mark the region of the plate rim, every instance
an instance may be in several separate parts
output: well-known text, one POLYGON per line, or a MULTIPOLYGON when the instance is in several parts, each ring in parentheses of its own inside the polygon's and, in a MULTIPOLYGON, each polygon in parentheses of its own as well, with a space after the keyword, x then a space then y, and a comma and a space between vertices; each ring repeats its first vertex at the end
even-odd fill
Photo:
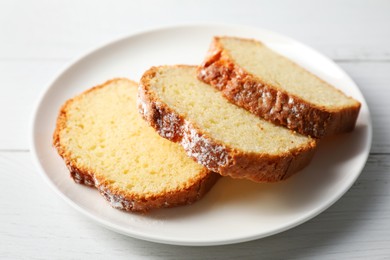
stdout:
POLYGON ((142 240, 173 245, 198 246, 209 246, 233 244, 250 241, 274 235, 296 227, 314 218, 329 208, 343 196, 352 186, 360 176, 367 161, 372 145, 372 120, 370 110, 366 101, 360 89, 353 79, 335 62, 331 59, 315 49, 288 36, 269 30, 252 26, 226 23, 215 23, 201 22, 199 23, 186 23, 155 26, 144 29, 137 30, 132 32, 104 42, 91 48, 80 55, 72 59, 50 79, 36 100, 31 113, 29 125, 29 144, 31 153, 31 157, 38 173, 58 196, 65 200, 67 203, 87 217, 92 219, 101 226, 121 234, 142 240), (79 62, 98 52, 102 49, 126 40, 139 36, 163 30, 173 30, 181 28, 200 28, 198 27, 217 28, 230 28, 250 30, 280 37, 290 42, 298 45, 312 52, 336 66, 342 74, 352 82, 363 99, 359 100, 365 107, 367 111, 367 132, 366 136, 367 140, 367 150, 357 173, 347 186, 340 192, 326 205, 319 210, 317 208, 313 209, 293 224, 287 225, 269 232, 254 235, 215 241, 200 241, 196 239, 178 240, 171 238, 166 239, 152 234, 145 235, 144 233, 133 230, 131 234, 123 230, 115 223, 110 222, 89 212, 66 196, 49 177, 40 161, 35 141, 36 126, 36 122, 39 115, 38 112, 47 94, 63 74, 64 74, 79 62))

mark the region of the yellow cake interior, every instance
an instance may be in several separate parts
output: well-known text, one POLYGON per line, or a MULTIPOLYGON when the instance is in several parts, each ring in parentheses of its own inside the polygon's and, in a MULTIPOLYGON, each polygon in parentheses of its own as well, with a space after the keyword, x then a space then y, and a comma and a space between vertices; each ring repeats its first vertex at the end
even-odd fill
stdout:
POLYGON ((60 135, 61 146, 66 146, 71 158, 76 164, 86 168, 95 173, 96 176, 102 176, 106 179, 115 187, 137 194, 150 195, 163 193, 186 187, 206 174, 204 167, 196 163, 186 155, 182 147, 159 136, 139 115, 136 103, 137 95, 137 84, 124 79, 118 81, 114 81, 103 87, 94 89, 75 98, 68 106, 66 110, 66 127, 61 130, 60 135))
POLYGON ((252 152, 268 154, 280 154, 313 143, 313 139, 293 132, 283 127, 278 126, 261 119, 245 110, 230 103, 222 96, 221 92, 197 79, 195 67, 185 66, 178 67, 170 66, 159 67, 155 77, 151 78, 150 85, 151 89, 169 106, 199 127, 202 132, 206 133, 212 138, 237 149, 248 152, 252 152))
POLYGON ((356 101, 348 97, 338 90, 288 59, 280 55, 268 48, 263 44, 256 41, 235 38, 223 37, 219 40, 223 47, 234 61, 238 65, 243 68, 248 72, 256 76, 265 83, 286 91, 311 103, 322 107, 326 107, 330 109, 335 109, 353 105, 356 105, 356 101))

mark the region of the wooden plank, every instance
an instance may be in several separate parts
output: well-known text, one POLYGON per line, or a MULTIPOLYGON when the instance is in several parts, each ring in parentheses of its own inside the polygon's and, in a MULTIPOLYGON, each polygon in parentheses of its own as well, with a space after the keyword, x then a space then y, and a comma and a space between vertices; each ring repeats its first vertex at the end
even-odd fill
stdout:
POLYGON ((390 109, 390 94, 389 90, 390 74, 390 62, 356 62, 338 63, 352 78, 356 82, 364 96, 369 106, 372 119, 373 129, 373 140, 371 152, 376 153, 390 153, 390 115, 389 117, 390 109))
POLYGON ((390 203, 390 190, 388 186, 390 179, 390 155, 371 155, 361 176, 352 188, 333 206, 312 220, 293 229, 264 239, 234 245, 210 247, 185 247, 161 245, 134 239, 109 231, 83 216, 71 208, 52 191, 34 169, 28 152, 0 152, 0 189, 4 196, 0 196, 0 204, 2 208, 0 212, 0 239, 1 243, 0 258, 5 259, 35 258, 46 259, 56 259, 60 256, 66 259, 73 258, 108 258, 157 259, 214 259, 218 258, 229 259, 257 259, 261 257, 267 259, 344 259, 365 258, 374 259, 385 258, 390 255, 390 203))
POLYGON ((0 125, 0 149, 29 149, 30 123, 33 109, 40 95, 44 90, 51 79, 53 79, 66 62, 62 61, 0 61, 0 79, 1 85, 0 102, 1 106, 0 113, 0 117, 2 121, 0 125))
POLYGON ((113 4, 108 2, 96 4, 93 0, 79 2, 69 1, 59 3, 51 1, 28 1, 20 5, 17 1, 3 0, 0 4, 0 24, 1 38, 0 59, 71 59, 78 56, 93 47, 129 33, 156 26, 194 22, 213 22, 217 21, 254 26, 280 32, 314 47, 334 59, 341 60, 390 60, 390 31, 387 27, 390 23, 390 2, 378 0, 368 2, 351 0, 345 1, 329 0, 322 3, 308 0, 286 1, 277 0, 270 4, 265 1, 255 2, 251 0, 231 1, 220 0, 216 1, 204 0, 186 3, 171 1, 148 0, 144 1, 132 1, 120 0, 113 4))

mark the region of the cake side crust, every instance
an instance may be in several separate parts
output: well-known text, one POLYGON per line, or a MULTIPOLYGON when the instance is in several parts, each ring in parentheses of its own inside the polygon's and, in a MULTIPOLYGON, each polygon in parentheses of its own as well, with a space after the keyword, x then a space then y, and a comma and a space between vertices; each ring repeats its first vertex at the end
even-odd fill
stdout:
POLYGON ((263 154, 241 151, 230 147, 214 139, 184 117, 169 107, 168 105, 158 98, 154 92, 150 90, 150 81, 156 74, 158 67, 153 67, 144 74, 140 82, 138 97, 138 103, 139 111, 143 117, 161 136, 174 142, 180 143, 184 148, 190 157, 210 170, 217 172, 223 176, 229 176, 233 178, 248 179, 257 182, 275 182, 283 180, 287 178, 301 169, 309 163, 314 154, 316 145, 315 139, 308 145, 304 147, 300 147, 288 153, 276 155, 263 154))
MULTIPOLYGON (((112 207, 127 211, 142 212, 146 212, 152 209, 167 208, 183 205, 192 204, 201 198, 207 193, 220 177, 217 173, 211 172, 206 169, 199 173, 199 178, 195 179, 189 180, 190 184, 177 190, 173 190, 165 193, 159 194, 141 196, 140 194, 135 194, 127 192, 122 189, 113 186, 113 184, 102 176, 95 174, 92 170, 87 167, 80 165, 72 158, 71 154, 61 142, 60 132, 66 128, 67 116, 67 110, 71 103, 75 102, 79 97, 97 89, 104 87, 116 81, 127 80, 118 78, 107 82, 101 85, 92 88, 86 91, 74 98, 67 101, 61 108, 57 119, 56 126, 53 136, 53 146, 64 161, 70 173, 71 178, 77 183, 96 188, 99 192, 109 203, 112 207)), ((138 83, 133 82, 135 87, 138 83)))
POLYGON ((229 101, 247 110, 256 115, 276 124, 284 126, 299 133, 317 138, 352 131, 354 128, 360 108, 360 104, 358 101, 355 106, 346 107, 341 109, 331 110, 320 107, 310 103, 298 97, 276 87, 266 83, 259 78, 249 73, 235 63, 216 37, 213 40, 205 60, 198 69, 198 78, 220 90, 229 101))

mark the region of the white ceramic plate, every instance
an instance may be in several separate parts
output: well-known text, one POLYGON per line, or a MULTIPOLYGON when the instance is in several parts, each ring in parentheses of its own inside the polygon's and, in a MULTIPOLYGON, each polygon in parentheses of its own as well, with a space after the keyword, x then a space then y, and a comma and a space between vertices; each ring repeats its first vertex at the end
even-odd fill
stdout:
POLYGON ((91 52, 73 63, 66 69, 49 85, 39 101, 34 114, 32 126, 32 146, 33 156, 41 174, 63 199, 90 218, 117 232, 138 238, 162 243, 188 245, 213 245, 235 243, 265 237, 294 227, 314 217, 338 200, 351 186, 359 175, 366 161, 370 149, 372 133, 370 115, 367 105, 359 89, 346 73, 330 60, 312 49, 287 37, 266 30, 228 25, 184 25, 141 32, 110 43, 91 52), (153 65, 176 64, 198 64, 202 61, 213 35, 226 35, 255 38, 264 42, 272 48, 289 57, 338 88, 362 102, 362 106, 355 131, 324 141, 321 145, 312 163, 300 173, 284 182, 273 184, 258 184, 247 181, 223 178, 216 185, 202 200, 190 206, 159 210, 144 215, 128 213, 111 208, 96 190, 76 184, 72 181, 64 164, 51 145, 51 140, 58 111, 64 101, 95 85, 115 77, 127 77, 137 81, 144 71, 153 65))

